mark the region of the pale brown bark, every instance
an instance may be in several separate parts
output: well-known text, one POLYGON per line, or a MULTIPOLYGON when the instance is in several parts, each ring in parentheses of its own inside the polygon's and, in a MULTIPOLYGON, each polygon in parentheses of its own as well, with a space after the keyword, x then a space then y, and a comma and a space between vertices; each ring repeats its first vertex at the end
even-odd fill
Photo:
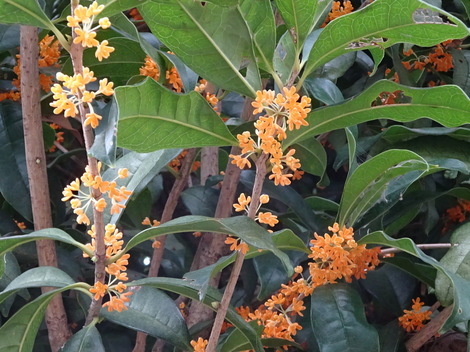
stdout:
MULTIPOLYGON (((182 163, 179 176, 175 181, 166 202, 160 223, 162 224, 171 220, 181 194, 188 182, 188 179, 190 175, 193 162, 196 155, 196 148, 188 149, 187 153, 182 163)), ((157 277, 163 256, 166 239, 166 236, 161 236, 157 238, 160 243, 160 248, 154 248, 149 270, 148 277, 157 277)), ((145 351, 147 334, 140 332, 137 333, 136 341, 133 352, 141 352, 145 351)))
MULTIPOLYGON (((36 27, 21 26, 21 45, 20 49, 21 61, 21 83, 22 105, 26 160, 33 215, 34 229, 39 230, 52 227, 52 221, 46 165, 46 160, 44 148, 40 102, 39 74, 38 63, 38 36, 36 27)), ((67 318, 61 296, 57 294, 49 304, 45 314, 45 319, 48 330, 50 344, 52 351, 58 351, 71 335, 67 322, 67 318)), ((57 267, 57 259, 54 240, 38 240, 37 244, 38 262, 40 266, 52 266, 57 267)), ((45 286, 42 291, 47 292, 53 289, 45 286)))

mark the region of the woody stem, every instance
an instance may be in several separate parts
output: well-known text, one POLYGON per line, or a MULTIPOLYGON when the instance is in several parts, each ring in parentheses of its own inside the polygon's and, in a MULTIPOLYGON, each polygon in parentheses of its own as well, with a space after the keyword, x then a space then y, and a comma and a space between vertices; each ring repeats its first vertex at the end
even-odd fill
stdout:
MULTIPOLYGON (((233 267, 226 287, 222 299, 218 308, 214 323, 211 332, 206 350, 206 352, 215 352, 217 344, 221 331, 222 326, 241 271, 245 255, 242 251, 239 251, 233 267)), ((256 161, 256 174, 251 197, 251 202, 248 211, 248 215, 251 219, 255 218, 259 203, 259 199, 262 191, 263 182, 267 172, 266 163, 268 155, 263 153, 256 161)))

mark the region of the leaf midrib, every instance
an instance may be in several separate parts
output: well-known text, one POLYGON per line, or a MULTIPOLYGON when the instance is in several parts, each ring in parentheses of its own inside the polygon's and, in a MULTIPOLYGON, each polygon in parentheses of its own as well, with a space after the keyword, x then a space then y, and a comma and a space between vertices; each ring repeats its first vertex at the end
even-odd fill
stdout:
MULTIPOLYGON (((468 110, 460 109, 453 107, 446 106, 440 105, 419 103, 417 104, 404 103, 406 104, 393 104, 387 105, 362 108, 357 110, 351 111, 337 115, 334 117, 325 121, 320 122, 314 125, 311 129, 307 129, 302 133, 298 135, 293 139, 290 140, 288 146, 289 146, 303 140, 303 138, 306 134, 310 134, 311 131, 320 127, 324 125, 348 116, 353 115, 359 113, 365 112, 372 109, 380 109, 384 108, 388 109, 393 108, 406 107, 410 108, 417 107, 428 107, 442 109, 447 109, 451 111, 461 112, 468 113, 468 110)), ((410 120, 400 120, 392 118, 387 118, 394 121, 412 121, 410 120)), ((429 118, 437 122, 440 121, 433 118, 429 118)), ((313 111, 309 114, 315 115, 315 111, 313 111)), ((361 98, 359 95, 355 99, 361 98)))

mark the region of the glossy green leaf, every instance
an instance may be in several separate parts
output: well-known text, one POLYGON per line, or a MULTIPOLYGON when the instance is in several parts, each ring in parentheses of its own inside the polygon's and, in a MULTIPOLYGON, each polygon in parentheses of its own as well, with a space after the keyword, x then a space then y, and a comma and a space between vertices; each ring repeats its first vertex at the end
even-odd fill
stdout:
POLYGON ((409 140, 423 136, 441 136, 445 135, 456 139, 470 141, 470 129, 465 127, 451 128, 438 127, 420 128, 411 128, 406 126, 400 125, 392 125, 386 129, 381 138, 390 143, 395 143, 409 140))
POLYGON ((299 52, 308 35, 313 29, 316 17, 315 18, 318 2, 317 0, 306 0, 302 1, 290 0, 276 0, 275 2, 276 6, 280 13, 294 42, 295 47, 297 48, 297 52, 299 52))
MULTIPOLYGON (((215 276, 225 268, 234 262, 237 257, 233 254, 221 258, 215 263, 198 270, 192 271, 185 274, 184 278, 194 281, 200 287, 199 296, 202 299, 205 295, 209 286, 210 279, 215 276)), ((289 229, 273 232, 272 237, 275 247, 283 251, 290 250, 307 253, 311 253, 302 240, 289 229)), ((265 250, 258 250, 257 248, 250 246, 245 258, 248 259, 255 258, 264 254, 269 253, 265 250)), ((287 275, 284 269, 284 276, 287 275)))
POLYGON ((460 88, 450 85, 432 88, 411 88, 386 80, 381 80, 370 87, 359 95, 338 105, 318 109, 309 114, 307 120, 310 125, 288 133, 288 141, 285 145, 297 143, 302 140, 318 134, 358 124, 367 121, 384 118, 402 122, 412 121, 424 117, 429 118, 447 127, 456 127, 468 123, 468 112, 470 108, 470 100, 460 88), (372 105, 381 92, 393 92, 397 90, 402 91, 405 96, 411 98, 411 103, 372 106, 372 105))
POLYGON ((101 336, 98 330, 93 324, 89 324, 73 335, 61 349, 60 352, 105 352, 105 350, 102 341, 101 336))
POLYGON ((0 24, 0 51, 11 49, 20 46, 20 25, 12 25, 0 24))
POLYGON ((100 315, 115 323, 135 330, 144 332, 154 337, 161 338, 182 349, 190 348, 189 341, 190 339, 188 330, 184 319, 174 301, 164 293, 154 288, 142 286, 134 292, 127 307, 128 309, 121 312, 115 311, 110 312, 105 308, 101 309, 100 315))
POLYGON ((0 23, 10 23, 28 25, 43 28, 49 28, 53 27, 51 22, 39 5, 37 0, 2 0, 0 3, 0 23))
POLYGON ((153 33, 173 52, 194 71, 207 80, 222 88, 235 91, 241 94, 254 97, 256 90, 261 89, 261 82, 254 54, 253 45, 249 28, 238 7, 228 7, 218 6, 212 3, 207 3, 203 6, 198 2, 191 0, 177 0, 173 1, 157 0, 140 5, 139 10, 153 33), (246 77, 238 71, 246 66, 246 77), (230 39, 228 39, 226 33, 230 33, 230 39))
POLYGON ((101 4, 105 5, 104 10, 100 13, 100 17, 108 17, 114 15, 118 13, 138 6, 148 1, 146 0, 97 0, 97 1, 101 6, 101 4))
POLYGON ((345 128, 345 133, 346 133, 348 149, 349 163, 349 167, 348 176, 352 174, 356 169, 358 167, 357 158, 357 148, 356 135, 352 132, 350 128, 345 128))
POLYGON ((377 327, 379 335, 380 347, 379 352, 399 352, 404 351, 403 347, 404 331, 402 327, 398 325, 398 320, 393 320, 386 325, 377 327))
MULTIPOLYGON (((197 301, 202 301, 203 304, 215 311, 221 299, 220 293, 214 289, 210 289, 203 299, 199 299, 199 293, 200 287, 190 280, 169 278, 148 278, 135 281, 128 283, 128 286, 149 286, 179 294, 197 301)), ((258 333, 230 306, 226 316, 226 320, 240 330, 246 339, 251 342, 251 347, 257 352, 263 352, 264 350, 258 333)))
POLYGON ((277 45, 274 53, 273 62, 273 67, 275 72, 279 77, 285 85, 289 80, 293 70, 295 62, 297 58, 295 54, 295 45, 293 40, 289 33, 286 31, 279 41, 277 45))
MULTIPOLYGON (((109 46, 115 47, 115 51, 110 54, 109 58, 100 62, 95 56, 96 49, 94 48, 88 49, 84 51, 83 61, 85 66, 89 67, 91 71, 93 71, 95 76, 101 78, 106 77, 108 80, 113 82, 115 86, 125 85, 129 79, 130 76, 139 74, 139 68, 144 65, 146 54, 141 48, 140 44, 133 40, 121 37, 109 38, 109 46)), ((71 60, 68 60, 64 66, 64 73, 72 73, 72 67, 71 60)))
POLYGON ((44 316, 45 311, 49 303, 55 294, 78 287, 83 284, 72 284, 43 294, 31 302, 25 305, 4 323, 0 328, 0 335, 3 337, 0 340, 0 350, 6 352, 29 352, 33 350, 36 335, 44 316))
MULTIPOLYGON (((440 328, 440 332, 447 331, 460 322, 465 322, 470 320, 470 297, 467 292, 470 292, 470 281, 466 280, 459 275, 454 273, 449 270, 435 259, 423 253, 415 244, 411 239, 407 238, 394 239, 388 236, 384 233, 380 231, 376 231, 365 236, 358 241, 359 244, 375 244, 383 246, 387 246, 400 249, 402 251, 418 258, 427 264, 435 268, 439 273, 447 277, 453 288, 452 292, 453 298, 453 307, 452 312, 448 319, 444 322, 440 328)), ((436 287, 436 292, 442 292, 441 289, 436 287)))
POLYGON ((0 103, 0 169, 9 171, 0 173, 0 192, 8 203, 26 219, 32 221, 32 215, 28 177, 26 167, 24 140, 21 107, 18 102, 4 101, 0 103))
POLYGON ((351 227, 359 218, 365 212, 377 202, 382 200, 386 200, 386 193, 384 193, 392 180, 413 171, 417 172, 404 186, 402 183, 402 187, 406 187, 428 170, 429 166, 425 160, 415 153, 405 150, 390 150, 380 154, 360 165, 346 181, 340 204, 339 219, 339 224, 347 224, 351 227))
POLYGON ((343 95, 339 88, 330 80, 325 78, 314 78, 305 80, 304 85, 305 89, 310 93, 308 94, 323 103, 327 105, 331 105, 341 103, 344 99, 343 95))
MULTIPOLYGON (((0 257, 0 290, 2 291, 16 278, 21 274, 21 270, 18 262, 15 257, 12 253, 9 252, 0 257)), ((5 300, 0 304, 0 310, 3 316, 7 317, 9 313, 10 308, 14 301, 14 294, 5 300)), ((29 300, 30 296, 27 290, 23 290, 19 293, 24 299, 29 300)))
POLYGON ((372 48, 385 49, 397 43, 410 43, 421 46, 432 46, 448 39, 463 38, 469 34, 467 26, 455 17, 437 8, 418 0, 391 0, 374 2, 360 10, 336 19, 327 25, 313 47, 306 65, 304 76, 308 74, 325 63, 349 50, 350 51, 362 50, 372 48), (445 15, 445 21, 440 15, 445 15))
POLYGON ((260 67, 268 72, 273 72, 272 62, 276 43, 276 28, 274 15, 270 0, 253 1, 249 0, 242 0, 240 3, 240 10, 250 29, 253 35, 253 41, 256 55, 258 59, 258 64, 260 67))
MULTIPOLYGON (((470 242, 469 235, 470 223, 465 223, 457 228, 453 233, 450 241, 453 247, 449 249, 447 253, 441 258, 440 262, 445 268, 451 272, 459 275, 470 283, 470 242)), ((451 304, 453 300, 453 289, 450 279, 444 274, 438 271, 436 279, 436 295, 443 305, 447 306, 451 304)))
POLYGON ((141 153, 151 152, 160 149, 236 145, 236 140, 230 133, 220 118, 199 93, 193 91, 188 94, 178 94, 170 92, 152 79, 148 78, 142 83, 134 86, 119 87, 114 91, 119 107, 119 116, 117 141, 119 146, 141 153))
POLYGON ((292 146, 295 151, 295 157, 301 161, 301 169, 313 175, 324 177, 327 164, 327 157, 325 149, 323 146, 316 138, 313 137, 302 141, 292 146))
POLYGON ((453 73, 454 71, 453 78, 453 83, 457 85, 462 89, 469 95, 470 93, 470 50, 452 50, 453 62, 454 66, 453 73))
POLYGON ((262 227, 257 224, 250 218, 243 216, 228 218, 218 219, 200 216, 183 216, 160 225, 157 227, 147 229, 134 236, 126 245, 124 252, 128 251, 136 245, 152 238, 172 233, 193 232, 197 231, 202 232, 208 232, 232 235, 240 238, 248 244, 257 248, 271 251, 282 261, 290 276, 293 272, 288 256, 276 247, 270 234, 262 227))
POLYGON ((32 234, 7 237, 0 237, 0 255, 10 251, 19 246, 23 244, 41 239, 49 239, 70 244, 80 249, 88 251, 84 245, 79 242, 75 240, 69 235, 65 232, 59 229, 55 228, 49 228, 30 233, 32 234))
POLYGON ((375 352, 379 351, 379 341, 378 334, 375 328, 367 322, 364 310, 364 305, 358 292, 348 285, 339 283, 341 284, 332 284, 316 288, 311 297, 311 326, 321 352, 375 352))
MULTIPOLYGON (((127 190, 134 192, 138 194, 151 180, 157 174, 174 158, 179 154, 180 150, 168 149, 164 150, 160 150, 150 153, 143 153, 129 152, 119 159, 113 167, 106 170, 102 175, 102 179, 106 181, 111 181, 116 180, 117 186, 120 187, 125 186, 127 190), (127 178, 119 179, 118 174, 120 168, 127 168, 129 175, 127 178)), ((107 195, 102 195, 108 204, 103 213, 104 223, 116 224, 119 220, 123 212, 123 210, 116 214, 111 214, 110 211, 112 206, 112 202, 107 195)), ((93 209, 90 207, 87 211, 87 215, 91 220, 93 209)), ((120 203, 125 205, 132 198, 132 194, 129 198, 120 203)))

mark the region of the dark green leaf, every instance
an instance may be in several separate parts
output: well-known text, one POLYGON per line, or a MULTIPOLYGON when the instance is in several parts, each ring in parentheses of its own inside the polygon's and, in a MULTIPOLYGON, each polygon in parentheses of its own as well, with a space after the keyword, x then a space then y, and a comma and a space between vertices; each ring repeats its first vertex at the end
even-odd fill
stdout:
MULTIPOLYGON (((150 278, 134 281, 127 284, 130 286, 149 286, 179 294, 199 301, 199 294, 200 286, 196 285, 190 280, 167 278, 162 278, 150 278)), ((263 352, 264 350, 258 334, 232 307, 229 307, 226 317, 226 320, 240 330, 245 337, 251 344, 251 348, 255 349, 256 352, 263 352)), ((205 296, 202 301, 206 306, 215 311, 221 299, 221 295, 218 291, 211 289, 205 296)))
MULTIPOLYGON (((452 313, 439 329, 442 332, 446 331, 458 323, 470 320, 470 297, 468 293, 470 290, 470 281, 464 279, 459 275, 451 272, 440 263, 433 258, 423 253, 415 244, 412 240, 408 238, 394 239, 388 236, 384 233, 380 231, 376 231, 365 236, 358 241, 359 244, 375 244, 397 248, 404 252, 421 259, 425 263, 435 268, 439 274, 446 276, 452 286, 453 304, 452 313)), ((444 288, 436 288, 436 292, 443 292, 444 288)), ((449 286, 446 286, 445 291, 449 290, 449 286)), ((438 296, 439 301, 442 298, 438 296)))
POLYGON ((408 180, 401 179, 400 186, 405 188, 421 176, 421 175, 430 168, 426 161, 418 155, 406 150, 390 150, 380 154, 360 165, 352 174, 346 182, 340 203, 339 220, 339 224, 347 224, 352 226, 361 216, 365 212, 377 202, 381 200, 386 200, 387 195, 385 191, 392 180, 403 175, 416 171, 408 180))
POLYGON ((263 228, 247 217, 241 216, 230 218, 218 219, 200 216, 183 216, 160 225, 157 227, 147 229, 134 236, 127 244, 123 251, 126 252, 138 244, 150 239, 156 237, 172 233, 193 232, 197 231, 204 232, 208 232, 225 234, 237 236, 250 245, 260 249, 268 250, 275 254, 283 263, 290 276, 293 272, 290 261, 286 254, 281 251, 275 246, 270 234, 263 228))
POLYGON ((301 169, 313 175, 323 177, 325 173, 327 161, 327 157, 325 149, 323 146, 316 138, 313 137, 308 139, 304 140, 297 144, 292 146, 296 152, 295 157, 301 160, 301 169))
POLYGON ((314 78, 305 80, 304 86, 309 93, 309 95, 314 97, 314 98, 327 105, 331 105, 339 103, 345 100, 342 93, 339 89, 331 80, 324 78, 314 78))
POLYGON ((288 133, 288 138, 285 147, 289 144, 294 144, 306 138, 333 130, 351 126, 367 121, 384 118, 402 122, 412 121, 423 117, 427 117, 447 127, 456 127, 468 123, 468 112, 470 108, 470 100, 459 87, 450 85, 432 88, 411 88, 386 80, 380 80, 356 97, 338 105, 317 109, 306 118, 310 125, 288 133), (411 103, 372 106, 373 103, 381 92, 393 92, 397 90, 402 91, 405 96, 411 98, 411 103))
POLYGON ((0 52, 6 50, 15 48, 20 45, 20 25, 12 25, 0 24, 0 52))
POLYGON ((142 153, 154 151, 159 149, 176 148, 235 145, 236 141, 222 121, 200 94, 193 91, 188 94, 178 94, 170 92, 152 79, 148 78, 141 84, 116 88, 115 95, 119 106, 118 145, 142 153))
POLYGON ((97 329, 92 323, 84 327, 70 338, 65 345, 60 351, 63 352, 105 352, 104 346, 103 346, 100 334, 97 329))
POLYGON ((257 67, 249 28, 238 7, 222 7, 208 2, 203 6, 198 2, 191 0, 177 0, 173 1, 157 0, 143 4, 139 9, 145 21, 156 36, 173 52, 194 71, 204 78, 222 88, 235 91, 241 94, 254 97, 256 90, 261 89, 261 82, 257 67), (246 76, 242 75, 239 70, 246 66, 246 76), (230 40, 227 39, 226 33, 230 33, 230 40), (222 24, 224 29, 220 30, 222 24))
POLYGON ((462 22, 455 17, 441 10, 426 4, 418 0, 392 0, 374 2, 360 10, 339 18, 327 25, 311 50, 304 74, 306 76, 316 68, 349 50, 353 51, 374 48, 387 48, 397 43, 403 42, 423 46, 432 46, 445 40, 455 38, 461 38, 468 35, 468 29, 462 22), (445 15, 445 20, 438 15, 445 15))
POLYGON ((4 101, 0 103, 0 169, 9 171, 0 173, 0 190, 5 200, 27 220, 32 221, 32 214, 27 172, 26 167, 21 107, 19 103, 8 101, 4 101))
POLYGON ((359 294, 352 288, 345 284, 331 284, 316 288, 311 297, 311 325, 319 347, 321 352, 375 352, 379 351, 379 340, 377 330, 367 322, 364 311, 364 306, 359 294))
POLYGON ((135 290, 126 309, 121 312, 115 311, 108 312, 106 308, 102 308, 100 315, 115 323, 135 330, 144 332, 154 337, 161 338, 182 349, 190 348, 189 342, 190 338, 185 321, 174 301, 162 292, 151 287, 143 287, 135 290))

